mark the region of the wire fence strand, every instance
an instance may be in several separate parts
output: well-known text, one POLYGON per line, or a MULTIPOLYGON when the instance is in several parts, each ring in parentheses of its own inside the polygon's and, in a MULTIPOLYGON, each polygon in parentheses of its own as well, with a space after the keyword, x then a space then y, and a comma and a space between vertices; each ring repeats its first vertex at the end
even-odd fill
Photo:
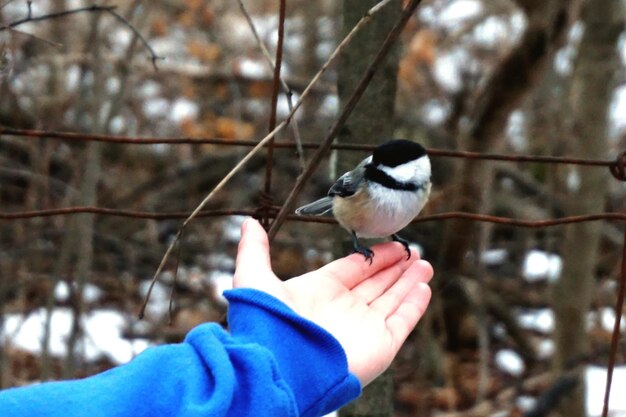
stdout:
MULTIPOLYGON (((94 141, 117 144, 148 145, 163 144, 180 145, 184 144, 193 145, 204 145, 208 144, 230 146, 253 147, 257 145, 259 141, 238 139, 220 138, 164 137, 160 138, 136 136, 100 135, 48 130, 26 129, 19 129, 0 126, 0 136, 5 135, 26 138, 39 138, 60 139, 69 141, 84 142, 94 141)), ((428 148, 429 156, 481 160, 538 163, 578 165, 583 166, 600 166, 609 167, 617 165, 626 166, 626 161, 623 152, 614 159, 592 159, 568 157, 533 155, 517 155, 494 153, 486 153, 428 148)), ((376 145, 364 144, 332 144, 330 149, 337 150, 372 152, 376 145)), ((289 141, 275 141, 273 145, 276 148, 284 148, 293 149, 297 148, 297 143, 289 141)), ((306 149, 314 149, 319 147, 319 143, 309 142, 302 142, 302 147, 306 149)))

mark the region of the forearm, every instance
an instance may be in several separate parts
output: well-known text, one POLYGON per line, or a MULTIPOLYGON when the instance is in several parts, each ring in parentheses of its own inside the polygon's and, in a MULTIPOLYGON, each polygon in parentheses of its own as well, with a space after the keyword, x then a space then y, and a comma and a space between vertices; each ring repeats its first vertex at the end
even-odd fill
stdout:
POLYGON ((252 290, 236 290, 229 293, 231 334, 214 324, 200 325, 188 335, 184 343, 150 348, 128 364, 86 379, 42 384, 25 388, 9 390, 0 393, 0 415, 25 416, 160 416, 271 416, 294 415, 313 416, 328 412, 357 396, 360 389, 357 379, 349 374, 344 353, 337 341, 316 325, 301 318, 279 301, 263 293, 252 290))

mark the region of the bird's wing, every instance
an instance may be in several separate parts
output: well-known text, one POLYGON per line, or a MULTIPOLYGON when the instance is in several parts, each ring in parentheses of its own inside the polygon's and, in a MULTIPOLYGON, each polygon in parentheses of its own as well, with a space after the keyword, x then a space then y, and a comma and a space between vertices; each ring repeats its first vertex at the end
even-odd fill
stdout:
POLYGON ((361 162, 355 169, 344 174, 335 182, 328 192, 327 196, 298 208, 295 213, 299 215, 322 215, 331 211, 333 207, 333 199, 335 196, 344 197, 349 197, 353 195, 357 192, 358 188, 364 177, 365 167, 371 160, 370 156, 361 162))
POLYGON ((343 197, 348 197, 354 195, 357 190, 360 181, 356 180, 351 174, 351 172, 348 172, 340 177, 331 187, 328 192, 328 196, 332 197, 336 196, 343 197))
POLYGON ((328 192, 328 196, 350 197, 355 194, 364 178, 365 166, 372 161, 370 156, 362 161, 355 169, 344 174, 335 182, 328 192))

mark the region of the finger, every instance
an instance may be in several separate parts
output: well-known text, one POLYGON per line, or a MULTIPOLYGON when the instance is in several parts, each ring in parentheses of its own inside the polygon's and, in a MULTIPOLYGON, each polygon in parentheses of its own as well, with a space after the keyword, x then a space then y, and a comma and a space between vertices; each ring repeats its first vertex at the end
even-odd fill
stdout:
POLYGON ((341 282, 346 288, 351 289, 363 281, 371 277, 380 271, 396 263, 401 259, 406 257, 406 252, 401 244, 394 242, 388 242, 371 247, 375 254, 371 263, 364 259, 363 255, 355 253, 343 258, 341 258, 319 269, 319 271, 341 282))
POLYGON ((241 238, 238 247, 235 272, 233 285, 235 287, 250 286, 250 281, 265 275, 267 271, 271 272, 271 264, 269 250, 269 243, 267 235, 262 226, 254 218, 247 218, 243 223, 241 229, 241 238))
POLYGON ((352 294, 369 304, 376 299, 395 283, 412 264, 418 256, 416 251, 412 251, 410 260, 403 258, 395 264, 392 265, 380 271, 367 280, 363 281, 357 285, 351 290, 352 294))
POLYGON ((407 296, 416 285, 430 281, 433 272, 432 267, 428 262, 420 260, 412 263, 409 267, 396 282, 376 299, 370 303, 370 308, 377 311, 386 318, 390 317, 399 307, 407 296))
POLYGON ((427 283, 421 282, 417 282, 413 289, 409 292, 393 314, 388 317, 386 321, 387 329, 391 335, 393 347, 396 353, 400 348, 410 333, 415 327, 425 312, 431 298, 431 290, 427 283))

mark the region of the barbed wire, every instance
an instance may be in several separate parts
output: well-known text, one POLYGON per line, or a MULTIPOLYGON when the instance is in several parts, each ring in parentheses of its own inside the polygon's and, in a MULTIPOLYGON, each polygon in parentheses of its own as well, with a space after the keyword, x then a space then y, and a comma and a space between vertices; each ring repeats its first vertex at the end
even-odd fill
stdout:
MULTIPOLYGON (((411 224, 457 219, 527 228, 542 228, 594 221, 626 221, 626 213, 609 212, 538 220, 527 220, 466 212, 454 211, 421 216, 414 219, 411 224)), ((14 212, 0 212, 0 220, 22 220, 43 217, 49 217, 88 213, 109 216, 162 221, 167 220, 186 219, 192 212, 161 212, 130 210, 89 206, 70 207, 14 212)), ((199 212, 196 217, 201 218, 232 216, 248 216, 260 218, 264 211, 269 218, 274 218, 281 206, 273 206, 269 208, 245 209, 227 209, 205 210, 199 212)), ((333 217, 326 217, 295 215, 288 215, 287 220, 312 223, 331 224, 338 224, 333 217)))
MULTIPOLYGON (((206 144, 232 146, 253 147, 258 145, 259 141, 241 139, 219 138, 165 137, 159 138, 143 136, 102 135, 49 130, 21 129, 0 126, 0 137, 4 135, 28 138, 40 138, 61 139, 70 141, 87 142, 93 141, 117 144, 148 145, 163 144, 180 145, 184 144, 195 145, 202 145, 206 144)), ((498 161, 543 163, 556 164, 565 164, 585 166, 624 167, 626 170, 626 152, 621 153, 614 159, 593 159, 569 157, 534 155, 518 155, 450 150, 435 148, 427 148, 429 156, 498 161)), ((363 151, 371 151, 377 146, 370 144, 349 144, 333 143, 330 148, 334 150, 363 151)), ((286 148, 293 149, 297 148, 297 143, 289 141, 275 141, 273 146, 277 148, 286 148)), ((306 149, 315 149, 319 147, 319 143, 309 142, 302 142, 302 147, 306 149)))

